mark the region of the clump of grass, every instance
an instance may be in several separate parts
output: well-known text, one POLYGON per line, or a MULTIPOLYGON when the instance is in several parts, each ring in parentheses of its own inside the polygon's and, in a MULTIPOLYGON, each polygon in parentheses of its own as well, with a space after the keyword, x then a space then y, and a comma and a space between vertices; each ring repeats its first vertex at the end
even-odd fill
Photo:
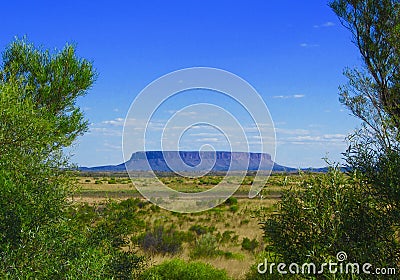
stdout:
POLYGON ((117 183, 115 179, 116 178, 112 178, 108 180, 108 184, 116 184, 117 183))
POLYGON ((226 205, 237 205, 238 203, 238 202, 237 198, 233 197, 229 197, 225 202, 226 205))
POLYGON ((209 227, 208 226, 204 226, 197 224, 195 224, 189 228, 189 230, 194 232, 198 235, 202 235, 207 233, 211 233, 215 231, 217 229, 213 226, 209 227))
POLYGON ((218 242, 215 236, 210 233, 206 233, 196 240, 195 245, 193 249, 190 254, 190 257, 195 259, 198 258, 210 258, 215 257, 219 255, 222 255, 223 253, 218 247, 218 242))
POLYGON ((231 212, 236 213, 239 209, 238 205, 231 205, 229 209, 231 212))
POLYGON ((234 231, 226 230, 228 231, 224 231, 221 237, 221 240, 220 241, 222 244, 227 243, 231 241, 232 241, 232 234, 236 233, 234 231))
POLYGON ((143 273, 139 279, 142 280, 155 279, 164 280, 179 280, 183 279, 188 280, 211 280, 216 279, 223 280, 227 280, 232 279, 227 276, 226 271, 214 268, 211 265, 199 262, 186 262, 182 260, 177 259, 173 259, 162 263, 149 269, 143 273))
POLYGON ((250 240, 249 238, 245 237, 242 241, 242 249, 252 252, 259 246, 259 242, 255 239, 250 240))
POLYGON ((166 228, 162 225, 158 225, 153 228, 140 235, 136 238, 133 241, 137 244, 146 252, 152 254, 169 254, 174 255, 182 251, 182 245, 184 240, 187 239, 187 235, 185 233, 177 231, 172 227, 166 228))

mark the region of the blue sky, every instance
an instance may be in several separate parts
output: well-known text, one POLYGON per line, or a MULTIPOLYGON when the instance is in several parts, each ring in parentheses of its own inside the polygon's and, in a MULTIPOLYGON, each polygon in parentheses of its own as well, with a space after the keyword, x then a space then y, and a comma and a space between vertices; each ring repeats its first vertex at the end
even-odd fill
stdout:
MULTIPOLYGON (((360 124, 338 101, 338 86, 346 81, 342 74, 345 67, 358 67, 361 63, 357 50, 351 42, 351 36, 340 24, 337 18, 324 1, 318 0, 281 1, 59 1, 8 1, 2 4, 2 29, 0 33, 0 46, 2 50, 17 36, 27 35, 29 41, 50 49, 61 48, 68 42, 76 44, 78 55, 92 61, 99 74, 98 78, 88 95, 78 101, 90 123, 90 132, 80 138, 72 150, 74 162, 84 166, 91 166, 123 162, 121 143, 122 125, 130 105, 139 92, 156 79, 172 71, 196 66, 220 68, 242 77, 256 89, 268 107, 276 129, 277 139, 276 161, 281 164, 294 167, 324 166, 323 156, 338 162, 346 146, 344 137, 360 124)), ((182 100, 162 109, 167 112, 188 101, 182 100)), ((188 95, 192 103, 194 99, 188 95)))

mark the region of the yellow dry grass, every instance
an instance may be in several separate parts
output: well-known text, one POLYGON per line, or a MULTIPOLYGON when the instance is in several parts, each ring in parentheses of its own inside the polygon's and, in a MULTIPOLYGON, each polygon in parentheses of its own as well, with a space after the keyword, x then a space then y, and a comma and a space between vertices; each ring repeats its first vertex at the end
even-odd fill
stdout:
MULTIPOLYGON (((222 234, 226 231, 233 231, 232 236, 237 235, 236 241, 220 244, 220 250, 233 253, 236 257, 228 259, 222 256, 214 258, 205 258, 200 260, 227 271, 229 275, 235 279, 242 279, 256 260, 256 254, 263 250, 265 246, 263 242, 263 234, 256 211, 270 209, 279 200, 282 190, 299 185, 299 178, 292 176, 272 176, 264 188, 261 195, 251 200, 247 196, 251 186, 251 178, 246 178, 234 196, 238 199, 238 211, 231 211, 228 206, 199 213, 187 214, 177 214, 162 209, 158 212, 142 216, 147 225, 161 223, 165 226, 174 225, 177 230, 188 231, 191 226, 196 225, 215 227, 214 233, 222 234), (247 237, 251 240, 255 239, 259 242, 259 246, 254 253, 241 249, 242 240, 247 237)), ((108 177, 104 178, 86 177, 77 178, 81 191, 73 196, 74 202, 80 202, 97 203, 111 199, 116 200, 123 200, 130 197, 136 197, 143 199, 128 178, 116 178, 108 177)), ((169 177, 161 180, 173 189, 184 191, 194 187, 199 191, 211 188, 213 184, 207 182, 201 185, 197 179, 187 179, 183 181, 179 178, 169 177)), ((148 256, 151 264, 158 264, 166 260, 176 257, 186 260, 190 260, 191 245, 184 243, 183 251, 177 256, 162 255, 148 256)), ((208 178, 209 182, 219 178, 208 178)))

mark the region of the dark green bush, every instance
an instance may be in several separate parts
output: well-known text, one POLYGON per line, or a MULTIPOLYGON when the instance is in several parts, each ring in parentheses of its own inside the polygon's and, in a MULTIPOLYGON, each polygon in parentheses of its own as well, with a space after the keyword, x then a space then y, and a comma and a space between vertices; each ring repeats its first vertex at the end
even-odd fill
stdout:
POLYGON ((208 226, 204 226, 197 224, 195 224, 189 228, 190 231, 194 231, 197 235, 202 235, 208 232, 212 233, 213 232, 217 229, 213 226, 209 227, 208 226))
POLYGON ((349 262, 371 263, 376 267, 397 267, 399 259, 398 241, 395 240, 395 229, 388 222, 375 198, 370 196, 367 191, 368 187, 364 178, 358 172, 347 176, 337 168, 331 170, 326 174, 309 176, 304 181, 301 190, 285 192, 280 203, 280 211, 270 215, 268 219, 263 222, 263 228, 267 242, 272 245, 268 248, 280 256, 285 263, 299 263, 312 262, 319 265, 329 259, 335 260, 337 252, 346 251, 349 262))
POLYGON ((228 198, 224 203, 227 205, 237 205, 238 203, 238 202, 237 198, 231 196, 231 197, 228 198))
POLYGON ((236 213, 239 209, 238 205, 231 205, 229 209, 231 212, 236 213))
POLYGON ((177 259, 173 259, 151 268, 146 271, 141 275, 140 280, 227 280, 232 279, 227 276, 226 271, 217 269, 208 264, 206 264, 199 262, 190 262, 188 263, 182 260, 177 259))
POLYGON ((146 252, 153 254, 169 254, 173 255, 178 253, 182 251, 182 246, 183 242, 188 236, 182 232, 177 231, 172 227, 166 228, 162 225, 156 225, 156 226, 135 238, 135 242, 146 252))
POLYGON ((259 246, 259 242, 255 239, 250 240, 249 238, 245 237, 244 239, 243 237, 242 243, 241 245, 242 249, 252 252, 259 246))

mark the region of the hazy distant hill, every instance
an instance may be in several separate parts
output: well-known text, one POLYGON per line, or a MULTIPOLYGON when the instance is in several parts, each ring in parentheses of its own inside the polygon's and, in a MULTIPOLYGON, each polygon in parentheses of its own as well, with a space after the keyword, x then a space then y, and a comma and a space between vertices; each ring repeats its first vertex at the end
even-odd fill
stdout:
POLYGON ((79 170, 96 172, 105 171, 114 172, 125 171, 126 167, 130 171, 144 171, 171 172, 172 170, 181 172, 188 171, 201 171, 205 170, 218 171, 239 170, 246 170, 250 171, 261 170, 286 171, 292 171, 296 169, 282 166, 273 162, 269 154, 257 153, 235 152, 227 152, 223 151, 211 152, 206 151, 202 152, 194 151, 147 151, 145 152, 135 152, 127 162, 117 165, 102 166, 89 168, 83 167, 79 170), (262 160, 262 166, 259 165, 262 160))

